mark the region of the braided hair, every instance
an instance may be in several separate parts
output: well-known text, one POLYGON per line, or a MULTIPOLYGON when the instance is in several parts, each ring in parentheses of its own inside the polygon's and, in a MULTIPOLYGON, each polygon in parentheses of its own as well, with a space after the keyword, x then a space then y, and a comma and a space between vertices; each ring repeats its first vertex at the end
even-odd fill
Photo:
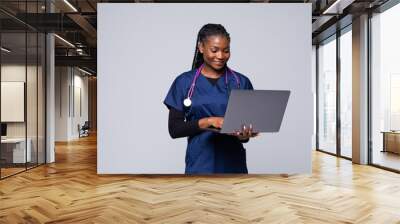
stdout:
POLYGON ((207 39, 208 37, 213 36, 221 36, 226 37, 230 42, 230 36, 229 34, 224 27, 220 24, 213 24, 209 23, 209 24, 204 25, 200 30, 197 36, 197 39, 196 44, 194 57, 192 65, 192 69, 195 69, 199 67, 204 63, 203 54, 199 51, 198 46, 199 43, 204 43, 207 39))

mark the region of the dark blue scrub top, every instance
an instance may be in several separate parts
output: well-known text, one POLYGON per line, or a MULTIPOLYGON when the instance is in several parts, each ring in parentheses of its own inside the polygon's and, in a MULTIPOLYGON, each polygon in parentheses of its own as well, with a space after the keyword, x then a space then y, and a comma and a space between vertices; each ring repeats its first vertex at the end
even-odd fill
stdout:
MULTIPOLYGON (((186 165, 185 172, 187 174, 233 173, 247 173, 246 156, 245 149, 237 137, 216 133, 209 131, 204 131, 196 135, 188 137, 188 142, 185 161, 186 165)), ((174 80, 164 101, 164 103, 168 108, 172 107, 185 113, 185 117, 187 121, 198 120, 202 118, 215 116, 220 117, 224 117, 227 106, 230 89, 238 89, 237 83, 234 76, 228 72, 228 86, 225 82, 225 75, 221 76, 215 85, 211 84, 204 75, 200 74, 196 81, 196 85, 191 99, 192 103, 191 107, 184 107, 183 102, 187 97, 189 89, 195 75, 196 70, 191 70, 180 75, 174 80)), ((251 82, 247 77, 235 71, 240 83, 240 89, 253 89, 251 82)))

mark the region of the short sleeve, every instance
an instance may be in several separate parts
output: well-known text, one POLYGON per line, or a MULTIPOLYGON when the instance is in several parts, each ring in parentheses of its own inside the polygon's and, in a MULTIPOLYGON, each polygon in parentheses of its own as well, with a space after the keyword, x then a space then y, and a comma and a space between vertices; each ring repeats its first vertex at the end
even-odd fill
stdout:
POLYGON ((185 97, 184 93, 184 89, 183 85, 178 76, 178 78, 175 79, 170 88, 165 98, 164 103, 168 108, 169 109, 172 107, 180 111, 184 111, 184 108, 183 101, 185 97))
POLYGON ((244 89, 253 90, 254 89, 252 84, 250 80, 246 77, 245 82, 244 89))

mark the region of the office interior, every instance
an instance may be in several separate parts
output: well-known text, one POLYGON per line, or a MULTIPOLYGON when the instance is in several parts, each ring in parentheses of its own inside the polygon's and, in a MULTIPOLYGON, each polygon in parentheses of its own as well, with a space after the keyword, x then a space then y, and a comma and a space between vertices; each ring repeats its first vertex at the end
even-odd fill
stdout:
MULTIPOLYGON (((179 1, 128 0, 122 1, 102 0, 1 0, 0 5, 0 40, 1 52, 0 57, 1 105, 0 186, 7 186, 8 182, 22 177, 28 180, 39 169, 56 169, 58 161, 71 160, 71 167, 75 165, 68 155, 83 149, 79 145, 89 141, 95 149, 97 128, 96 117, 97 98, 96 31, 97 20, 96 11, 98 3, 142 3, 146 4, 157 3, 167 4, 179 1)), ((395 0, 297 0, 290 1, 279 0, 252 0, 248 1, 230 1, 230 3, 252 3, 256 4, 291 3, 312 3, 312 63, 315 91, 314 106, 315 129, 313 155, 313 162, 318 161, 322 155, 333 158, 335 162, 325 164, 321 169, 336 170, 340 163, 350 162, 345 168, 352 172, 359 169, 360 165, 368 167, 368 174, 385 172, 392 177, 400 172, 400 66, 398 62, 400 47, 400 32, 398 28, 400 23, 400 3, 395 0)), ((88 169, 95 169, 96 154, 90 154, 94 167, 88 169)), ((390 213, 395 218, 386 220, 394 222, 398 216, 390 213)), ((208 1, 194 1, 209 3, 220 1, 208 1)), ((395 187, 388 192, 395 193, 395 187)), ((330 175, 342 175, 336 172, 330 175)), ((48 176, 43 174, 43 181, 48 176)))

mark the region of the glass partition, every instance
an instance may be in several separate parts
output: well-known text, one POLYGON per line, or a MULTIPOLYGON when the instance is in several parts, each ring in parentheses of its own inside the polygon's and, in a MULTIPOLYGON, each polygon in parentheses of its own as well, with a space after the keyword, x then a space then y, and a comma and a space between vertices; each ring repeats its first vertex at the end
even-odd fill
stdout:
POLYGON ((400 65, 399 61, 400 43, 400 33, 398 28, 400 23, 400 5, 397 5, 380 14, 376 14, 371 18, 372 49, 371 96, 371 105, 372 111, 370 111, 372 124, 371 123, 372 150, 371 159, 373 164, 400 171, 400 65))
POLYGON ((36 32, 28 32, 27 35, 27 83, 27 97, 26 101, 27 107, 26 106, 27 114, 27 150, 30 151, 30 159, 27 164, 27 168, 33 167, 37 165, 38 155, 37 151, 38 149, 38 143, 37 139, 38 129, 38 100, 37 102, 38 94, 38 87, 37 89, 38 81, 38 47, 37 49, 38 36, 36 32))
POLYGON ((2 136, 0 149, 1 153, 2 168, 1 172, 2 178, 26 170, 26 162, 31 162, 31 150, 27 151, 26 132, 26 88, 26 77, 27 71, 26 60, 27 56, 26 39, 26 32, 12 33, 2 33, 1 35, 1 45, 2 49, 1 56, 1 104, 0 108, 1 114, 2 136))
MULTIPOLYGON (((41 164, 45 163, 45 69, 45 62, 46 58, 45 45, 46 43, 45 34, 31 26, 12 17, 12 14, 6 14, 0 11, 0 45, 1 49, 0 60, 0 91, 1 95, 0 100, 1 141, 0 148, 0 177, 1 179, 41 164)), ((17 16, 23 16, 23 13, 40 13, 44 12, 44 1, 0 1, 0 7, 10 9, 14 9, 17 16)))

